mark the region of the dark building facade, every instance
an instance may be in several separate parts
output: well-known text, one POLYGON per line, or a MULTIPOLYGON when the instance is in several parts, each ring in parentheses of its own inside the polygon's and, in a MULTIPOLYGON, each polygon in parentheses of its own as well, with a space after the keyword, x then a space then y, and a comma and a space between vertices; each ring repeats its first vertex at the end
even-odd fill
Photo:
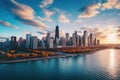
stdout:
POLYGON ((18 44, 16 38, 17 40, 16 36, 11 36, 11 49, 17 49, 18 45, 17 47, 18 44))
POLYGON ((59 38, 59 26, 56 26, 55 34, 55 38, 59 38))

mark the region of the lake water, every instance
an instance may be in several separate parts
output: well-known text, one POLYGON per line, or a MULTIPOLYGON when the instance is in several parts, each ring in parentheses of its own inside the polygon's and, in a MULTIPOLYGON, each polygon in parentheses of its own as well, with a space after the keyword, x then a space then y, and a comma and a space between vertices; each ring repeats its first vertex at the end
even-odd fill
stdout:
POLYGON ((120 50, 118 49, 105 49, 107 50, 102 50, 98 51, 93 54, 86 54, 74 57, 63 58, 51 59, 47 59, 35 61, 31 61, 19 63, 5 64, 0 64, 0 80, 120 80, 120 50))

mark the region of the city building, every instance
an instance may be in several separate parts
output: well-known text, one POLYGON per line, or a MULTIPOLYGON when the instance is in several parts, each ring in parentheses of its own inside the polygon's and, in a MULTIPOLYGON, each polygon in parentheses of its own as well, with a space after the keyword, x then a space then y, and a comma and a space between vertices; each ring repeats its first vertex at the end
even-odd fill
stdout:
POLYGON ((32 36, 31 38, 30 36, 30 48, 33 49, 38 49, 38 38, 36 36, 32 36))
POLYGON ((55 36, 54 47, 60 46, 59 45, 59 26, 56 26, 55 32, 55 36))
POLYGON ((97 40, 97 45, 101 44, 100 43, 100 40, 97 40))
POLYGON ((90 46, 94 45, 93 44, 93 36, 94 35, 90 34, 90 46))
POLYGON ((10 43, 11 49, 17 49, 18 45, 17 47, 17 40, 16 36, 11 36, 11 45, 10 43))
POLYGON ((87 31, 84 31, 83 40, 83 46, 88 46, 88 35, 87 31))
POLYGON ((26 34, 26 48, 30 48, 30 38, 33 36, 30 34, 26 34))

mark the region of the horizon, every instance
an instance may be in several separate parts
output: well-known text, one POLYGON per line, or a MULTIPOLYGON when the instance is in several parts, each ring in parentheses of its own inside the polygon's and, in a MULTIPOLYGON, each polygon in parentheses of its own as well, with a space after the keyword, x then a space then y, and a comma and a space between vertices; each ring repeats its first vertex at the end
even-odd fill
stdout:
POLYGON ((25 35, 32 32, 33 37, 34 36, 38 36, 38 38, 42 38, 44 35, 45 37, 48 32, 53 32, 52 35, 54 35, 55 26, 58 25, 60 29, 60 34, 61 36, 65 36, 65 33, 70 33, 71 36, 73 32, 77 30, 79 33, 79 35, 82 35, 83 31, 86 30, 87 30, 89 34, 92 33, 100 39, 100 43, 103 44, 120 44, 120 22, 119 24, 120 18, 120 0, 111 0, 113 1, 107 0, 92 0, 91 2, 88 0, 77 0, 75 3, 73 0, 64 1, 64 0, 59 1, 57 0, 37 0, 33 1, 29 0, 6 0, 4 1, 0 1, 0 12, 2 12, 0 15, 0 37, 4 37, 17 36, 17 38, 21 37, 25 38, 25 35), (71 6, 73 3, 73 2, 77 5, 71 6))

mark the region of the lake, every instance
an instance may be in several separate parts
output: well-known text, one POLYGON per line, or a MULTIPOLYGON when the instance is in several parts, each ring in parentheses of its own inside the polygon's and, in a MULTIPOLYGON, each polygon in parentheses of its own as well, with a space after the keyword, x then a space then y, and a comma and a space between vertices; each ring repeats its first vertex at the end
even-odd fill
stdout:
POLYGON ((83 54, 79 56, 70 57, 64 58, 46 59, 42 60, 32 61, 18 63, 6 64, 0 64, 0 80, 120 80, 120 50, 118 49, 104 49, 106 50, 101 50, 96 52, 92 54, 83 54))

